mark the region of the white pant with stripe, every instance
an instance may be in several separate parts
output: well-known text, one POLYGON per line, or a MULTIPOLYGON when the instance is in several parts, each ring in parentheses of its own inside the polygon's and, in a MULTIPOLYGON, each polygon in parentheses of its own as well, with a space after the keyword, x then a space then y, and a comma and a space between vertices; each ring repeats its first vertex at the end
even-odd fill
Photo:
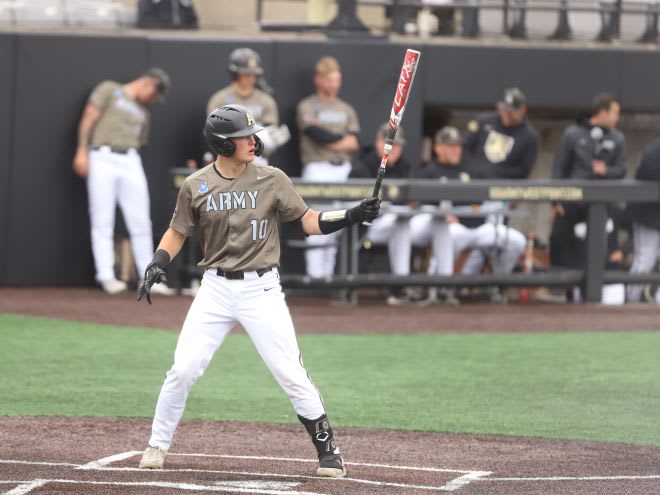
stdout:
POLYGON ((259 277, 256 272, 246 272, 244 280, 229 280, 216 274, 215 270, 207 270, 203 277, 201 286, 190 308, 178 340, 172 368, 168 371, 158 399, 149 445, 169 449, 174 433, 183 413, 188 395, 193 385, 206 370, 213 356, 233 327, 240 323, 253 342, 259 354, 274 377, 289 398, 297 414, 308 419, 315 419, 325 414, 322 398, 304 368, 289 310, 280 285, 278 272, 275 268, 259 277))
POLYGON ((96 272, 96 280, 100 282, 114 279, 114 236, 115 214, 117 203, 121 209, 130 238, 138 275, 142 277, 153 256, 154 251, 148 186, 139 154, 134 150, 130 150, 125 154, 111 152, 109 148, 90 151, 90 165, 87 181, 89 212, 91 227, 91 240, 96 272))

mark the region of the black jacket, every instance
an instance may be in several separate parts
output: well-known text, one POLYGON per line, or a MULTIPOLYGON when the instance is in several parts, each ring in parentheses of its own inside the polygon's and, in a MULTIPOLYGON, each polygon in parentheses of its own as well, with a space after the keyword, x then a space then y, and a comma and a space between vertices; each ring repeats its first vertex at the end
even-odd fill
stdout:
POLYGON ((457 179, 461 178, 461 174, 465 174, 464 162, 454 166, 439 162, 435 160, 422 167, 416 176, 421 179, 457 179))
POLYGON ((468 123, 464 146, 464 152, 468 154, 468 161, 471 166, 472 177, 486 179, 524 179, 528 177, 537 158, 539 146, 539 135, 527 118, 519 125, 512 127, 505 127, 502 123, 498 113, 481 114, 474 120, 468 123))
MULTIPOLYGON (((451 165, 434 160, 419 171, 418 178, 427 179, 444 180, 455 180, 468 181, 470 177, 466 163, 463 161, 457 165, 451 165)), ((484 218, 466 217, 461 217, 457 215, 461 224, 469 228, 474 228, 484 223, 484 218)), ((466 202, 453 202, 453 206, 466 206, 474 203, 466 202)))
MULTIPOLYGON (((349 178, 376 178, 381 159, 373 146, 365 146, 358 151, 351 161, 352 167, 349 178)), ((388 166, 385 173, 385 178, 390 178, 405 179, 410 178, 411 166, 402 155, 401 158, 392 166, 388 166)))
MULTIPOLYGON (((640 180, 646 180, 660 182, 660 138, 656 138, 655 140, 648 144, 644 150, 640 164, 636 172, 635 179, 640 180)), ((634 221, 650 228, 660 230, 660 203, 655 202, 651 203, 629 203, 627 207, 630 218, 634 221)))
POLYGON ((592 131, 594 127, 587 122, 570 125, 565 131, 560 141, 554 158, 553 169, 553 179, 619 179, 624 177, 626 172, 626 156, 624 136, 618 129, 602 129, 602 137, 594 139, 592 131), (607 175, 603 177, 595 175, 592 170, 592 164, 597 155, 607 164, 607 175))

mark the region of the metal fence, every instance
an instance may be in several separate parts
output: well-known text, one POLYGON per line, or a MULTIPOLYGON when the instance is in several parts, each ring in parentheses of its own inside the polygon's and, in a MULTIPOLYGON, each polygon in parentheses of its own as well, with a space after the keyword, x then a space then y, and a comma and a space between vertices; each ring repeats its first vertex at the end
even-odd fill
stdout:
POLYGON ((268 0, 257 0, 257 21, 263 30, 304 30, 325 31, 330 35, 339 33, 364 35, 368 30, 356 15, 356 5, 383 6, 388 23, 385 33, 416 34, 424 37, 435 34, 457 35, 467 38, 477 38, 493 27, 493 19, 498 19, 500 33, 514 39, 524 39, 538 36, 535 30, 540 23, 544 29, 551 24, 555 28, 544 37, 552 40, 569 40, 581 37, 580 28, 599 26, 595 39, 604 42, 620 39, 625 18, 626 30, 634 30, 636 42, 653 43, 658 40, 658 19, 660 12, 660 3, 656 0, 337 0, 337 17, 327 25, 313 24, 302 22, 271 22, 263 18, 263 5, 268 0))

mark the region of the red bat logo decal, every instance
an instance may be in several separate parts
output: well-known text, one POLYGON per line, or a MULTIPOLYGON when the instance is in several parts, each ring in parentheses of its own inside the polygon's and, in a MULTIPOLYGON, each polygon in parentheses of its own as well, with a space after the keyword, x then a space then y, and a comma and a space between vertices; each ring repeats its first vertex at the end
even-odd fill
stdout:
POLYGON ((390 126, 392 130, 396 130, 401 119, 408 97, 419 59, 420 53, 413 50, 407 50, 398 82, 390 118, 390 126))

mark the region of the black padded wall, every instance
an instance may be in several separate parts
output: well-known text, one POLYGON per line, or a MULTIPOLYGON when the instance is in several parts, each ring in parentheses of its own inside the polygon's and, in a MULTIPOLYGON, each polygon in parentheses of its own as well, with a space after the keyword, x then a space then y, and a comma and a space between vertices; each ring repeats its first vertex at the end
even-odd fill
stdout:
POLYGON ((600 47, 593 50, 543 46, 485 46, 432 43, 421 47, 382 40, 328 40, 193 38, 154 35, 118 36, 38 35, 20 33, 0 35, 0 67, 9 68, 0 72, 0 285, 82 285, 94 282, 85 184, 71 172, 78 119, 90 90, 105 78, 127 83, 149 66, 162 66, 172 75, 173 89, 166 105, 152 107, 152 135, 143 157, 149 182, 156 241, 168 225, 174 201, 168 168, 182 166, 187 158, 201 159, 204 149, 201 132, 209 96, 230 82, 226 66, 229 53, 238 46, 250 46, 261 54, 268 82, 273 86, 282 121, 290 127, 294 138, 270 160, 293 177, 300 174, 295 108, 300 99, 313 92, 313 65, 322 55, 336 56, 343 68, 343 85, 340 96, 356 107, 361 125, 361 144, 372 143, 377 127, 388 119, 404 51, 408 46, 422 50, 422 59, 403 122, 409 140, 404 154, 415 166, 419 159, 424 105, 446 108, 481 108, 493 106, 506 86, 519 86, 527 93, 531 107, 550 109, 585 109, 597 91, 610 91, 621 98, 624 111, 659 112, 660 54, 656 51, 600 47))
POLYGON ((15 36, 2 34, 0 38, 0 67, 6 68, 0 74, 0 285, 6 284, 9 259, 7 254, 9 238, 8 231, 9 217, 11 213, 9 200, 10 194, 9 180, 10 176, 10 165, 12 161, 12 127, 14 82, 15 76, 15 52, 14 48, 15 36))
POLYGON ((77 285, 90 283, 93 279, 93 268, 89 238, 89 227, 85 183, 73 174, 71 165, 76 145, 78 122, 88 94, 98 82, 107 79, 123 82, 134 78, 144 70, 147 60, 146 42, 141 38, 31 35, 19 35, 16 41, 17 64, 16 74, 13 159, 10 184, 10 209, 7 283, 19 285, 77 285))

